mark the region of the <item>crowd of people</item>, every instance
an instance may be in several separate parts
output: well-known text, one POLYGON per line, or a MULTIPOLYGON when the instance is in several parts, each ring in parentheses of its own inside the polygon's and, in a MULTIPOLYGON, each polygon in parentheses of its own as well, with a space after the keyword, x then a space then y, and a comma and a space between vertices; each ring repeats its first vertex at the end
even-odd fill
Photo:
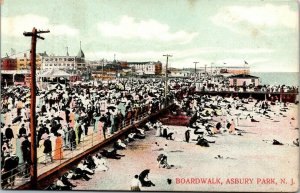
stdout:
MULTIPOLYGON (((73 151, 81 147, 82 139, 90 134, 96 135, 99 141, 104 140, 126 126, 131 124, 138 119, 140 115, 156 113, 166 105, 175 102, 177 108, 173 111, 180 111, 191 118, 184 136, 186 142, 196 141, 197 145, 208 147, 215 142, 207 137, 226 132, 234 135, 243 136, 243 131, 238 128, 240 119, 247 119, 252 122, 258 122, 259 118, 273 119, 286 116, 285 112, 289 109, 287 104, 276 101, 274 105, 267 101, 257 101, 253 103, 250 99, 226 98, 220 96, 198 95, 192 94, 193 80, 180 80, 170 81, 168 96, 164 97, 164 83, 157 79, 134 79, 130 80, 121 80, 110 83, 98 85, 89 84, 72 86, 59 84, 37 91, 36 119, 37 123, 36 134, 37 160, 38 164, 47 164, 64 159, 65 151, 73 151), (214 116, 223 118, 216 123, 211 120, 214 116), (280 108, 274 111, 273 105, 280 108)), ((29 167, 31 163, 31 156, 30 127, 30 89, 23 86, 13 86, 2 90, 1 117, 1 164, 3 173, 1 182, 3 186, 9 185, 13 186, 16 174, 29 178, 29 167)), ((163 137, 167 140, 175 140, 174 131, 158 122, 148 123, 142 128, 138 128, 133 132, 128 134, 124 140, 119 139, 114 144, 112 150, 104 149, 93 156, 89 156, 78 165, 76 169, 62 175, 56 184, 61 190, 70 189, 75 186, 69 179, 78 179, 89 180, 96 171, 108 171, 108 166, 105 158, 114 159, 120 159, 125 156, 116 152, 127 148, 127 144, 137 139, 145 139, 145 130, 156 129, 156 137, 163 137)), ((168 164, 168 155, 162 154, 157 157, 158 167, 171 169, 174 165, 168 164)), ((136 175, 133 180, 132 189, 137 190, 140 182, 142 187, 146 184, 154 185, 151 181, 145 183, 146 174, 142 181, 140 175, 136 175)), ((284 89, 280 86, 270 90, 284 89)), ((294 143, 299 143, 298 138, 294 143)))
MULTIPOLYGON (((47 164, 64 159, 64 152, 76 150, 82 141, 83 137, 87 136, 91 133, 98 136, 98 140, 104 140, 112 135, 126 125, 130 125, 142 115, 148 115, 156 112, 167 104, 171 103, 178 94, 180 90, 173 90, 169 92, 165 99, 164 95, 163 84, 160 80, 150 79, 137 80, 126 80, 100 85, 81 85, 71 86, 58 84, 43 90, 38 90, 37 95, 36 113, 37 125, 36 132, 37 162, 41 164, 47 164)), ((30 135, 30 92, 29 88, 22 86, 16 86, 7 88, 2 91, 1 116, 1 165, 4 166, 7 159, 13 156, 18 157, 18 163, 16 167, 16 171, 21 165, 28 169, 31 162, 30 135)), ((26 169, 22 174, 24 177, 28 177, 30 171, 26 169)), ((10 168, 2 168, 4 172, 8 172, 10 168)), ((129 136, 129 140, 135 136, 129 136)), ((137 136, 142 137, 142 134, 137 136)))
MULTIPOLYGON (((150 130, 156 123, 147 122, 141 129, 136 127, 130 130, 130 132, 122 139, 120 138, 114 142, 111 148, 107 149, 107 148, 103 149, 92 155, 88 155, 85 159, 81 160, 78 165, 74 168, 66 172, 61 176, 52 184, 45 189, 50 190, 72 190, 72 188, 76 187, 76 181, 80 180, 84 181, 88 181, 92 178, 95 173, 102 172, 109 172, 109 164, 108 159, 114 159, 119 160, 126 155, 118 153, 127 148, 128 144, 136 140, 141 140, 145 139, 145 132, 150 130)), ((144 169, 140 174, 135 176, 131 183, 131 191, 140 191, 142 187, 150 187, 155 185, 152 181, 148 179, 149 169, 144 169)))

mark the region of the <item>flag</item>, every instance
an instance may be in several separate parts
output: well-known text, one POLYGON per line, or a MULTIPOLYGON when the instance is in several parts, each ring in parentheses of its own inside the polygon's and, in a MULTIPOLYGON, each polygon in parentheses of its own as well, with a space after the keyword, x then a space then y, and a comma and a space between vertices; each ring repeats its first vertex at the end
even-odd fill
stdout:
POLYGON ((248 65, 248 64, 245 60, 244 63, 248 65))

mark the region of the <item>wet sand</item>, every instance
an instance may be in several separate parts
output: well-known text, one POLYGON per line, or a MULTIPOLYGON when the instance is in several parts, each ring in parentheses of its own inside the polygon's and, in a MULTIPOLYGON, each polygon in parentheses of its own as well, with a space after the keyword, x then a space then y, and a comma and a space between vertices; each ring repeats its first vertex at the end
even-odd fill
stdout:
MULTIPOLYGON (((151 187, 141 187, 145 191, 251 191, 267 191, 271 192, 288 191, 296 191, 298 186, 299 156, 299 147, 293 146, 292 141, 299 137, 299 130, 295 129, 298 125, 298 107, 292 104, 286 113, 287 117, 281 117, 275 118, 281 122, 276 122, 259 116, 255 118, 260 122, 254 123, 249 120, 239 120, 239 125, 237 128, 244 130, 243 136, 233 135, 227 133, 216 135, 216 137, 206 137, 207 139, 216 141, 215 144, 210 144, 210 147, 202 147, 195 145, 195 142, 187 143, 183 141, 186 127, 171 126, 176 132, 174 141, 168 141, 164 138, 159 137, 155 137, 155 129, 147 132, 146 139, 138 140, 129 144, 129 148, 118 152, 125 155, 121 160, 107 160, 110 168, 107 172, 97 172, 90 181, 73 181, 77 186, 74 190, 130 190, 130 182, 134 175, 139 173, 146 169, 150 169, 149 179, 157 186, 151 187), (176 183, 176 178, 220 178, 221 184, 200 183, 196 184, 180 184, 176 183), (162 153, 167 154, 169 163, 176 166, 171 169, 159 168, 156 160, 157 156, 162 153), (236 178, 240 180, 250 179, 254 181, 247 180, 248 184, 226 184, 227 178, 236 178), (285 144, 283 146, 273 145, 262 140, 272 140, 275 139, 285 144), (257 183, 258 178, 274 178, 275 180, 265 180, 257 183), (223 156, 223 159, 216 159, 217 154, 223 156), (168 178, 172 179, 172 185, 167 183, 168 178), (292 177, 295 183, 294 185, 290 185, 292 177), (280 180, 285 178, 287 185, 280 180), (290 120, 293 116, 296 120, 290 120), (156 141, 160 146, 155 145, 156 141), (159 149, 164 147, 164 151, 159 149), (274 182, 278 184, 269 184, 274 182)), ((222 117, 216 117, 212 120, 217 121, 222 117)), ((237 183, 245 183, 245 181, 234 181, 237 183)), ((191 138, 197 138, 193 134, 191 138)))

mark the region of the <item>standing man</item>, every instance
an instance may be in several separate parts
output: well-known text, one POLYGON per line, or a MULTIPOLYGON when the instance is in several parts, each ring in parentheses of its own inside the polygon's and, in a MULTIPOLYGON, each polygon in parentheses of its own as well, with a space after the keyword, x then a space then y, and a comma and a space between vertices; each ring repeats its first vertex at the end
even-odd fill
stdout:
POLYGON ((76 149, 76 134, 73 128, 74 127, 69 127, 69 140, 71 152, 72 151, 75 149, 76 149))
POLYGON ((190 130, 188 129, 185 133, 185 139, 187 143, 189 143, 190 137, 190 130))
POLYGON ((23 157, 23 161, 25 164, 25 175, 23 176, 28 177, 29 175, 29 168, 31 167, 29 167, 31 163, 31 152, 30 148, 31 144, 28 139, 28 136, 24 136, 24 140, 21 144, 22 155, 23 157))
POLYGON ((19 130, 19 134, 18 132, 19 136, 23 136, 23 134, 26 135, 27 133, 26 134, 25 124, 22 124, 19 130))
POLYGON ((47 164, 48 158, 50 158, 50 161, 53 162, 52 153, 52 144, 50 139, 50 135, 48 135, 46 140, 44 142, 44 149, 43 153, 45 154, 45 159, 44 164, 47 164))
POLYGON ((8 125, 8 126, 5 131, 5 136, 10 142, 12 138, 14 138, 13 130, 11 129, 11 125, 8 125))

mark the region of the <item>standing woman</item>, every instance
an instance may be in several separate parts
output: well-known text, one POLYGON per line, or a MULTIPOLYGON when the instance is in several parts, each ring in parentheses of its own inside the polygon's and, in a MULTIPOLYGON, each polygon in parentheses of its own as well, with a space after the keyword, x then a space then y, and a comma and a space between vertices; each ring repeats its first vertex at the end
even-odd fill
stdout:
POLYGON ((23 157, 21 147, 21 143, 24 139, 24 137, 19 135, 17 135, 16 142, 16 147, 15 151, 16 149, 15 153, 17 157, 18 155, 19 159, 19 164, 22 164, 23 162, 23 157))
POLYGON ((99 127, 100 114, 98 114, 94 113, 94 118, 95 122, 93 131, 95 132, 93 133, 97 133, 99 129, 98 127, 99 127))
POLYGON ((60 133, 58 133, 57 136, 55 143, 54 158, 54 160, 62 160, 63 158, 63 141, 62 137, 60 133))
POLYGON ((73 127, 74 129, 75 123, 75 114, 72 110, 70 113, 70 127, 73 127))
POLYGON ((46 140, 48 135, 45 131, 44 134, 46 135, 43 135, 43 138, 42 136, 38 144, 39 145, 37 149, 37 163, 41 163, 45 162, 46 157, 45 159, 44 155, 43 151, 44 153, 44 144, 45 138, 46 140))

